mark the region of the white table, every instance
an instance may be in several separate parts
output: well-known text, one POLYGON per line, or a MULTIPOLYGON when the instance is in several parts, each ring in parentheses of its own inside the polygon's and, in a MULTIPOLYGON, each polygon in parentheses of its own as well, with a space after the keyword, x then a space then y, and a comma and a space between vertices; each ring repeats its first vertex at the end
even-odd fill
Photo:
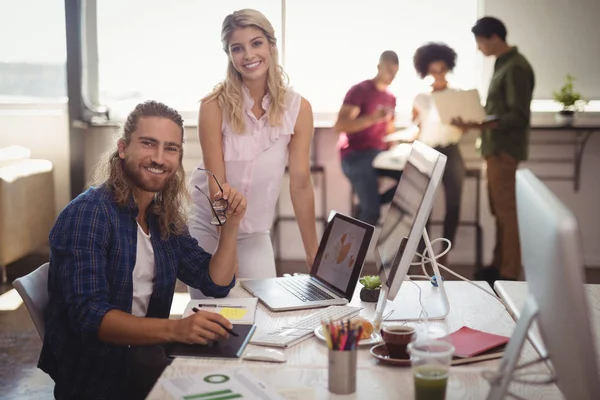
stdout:
MULTIPOLYGON (((499 295, 506 303, 510 313, 515 321, 519 319, 521 310, 523 309, 528 293, 528 286, 527 282, 519 281, 496 281, 494 286, 499 295)), ((585 284, 585 289, 591 326, 596 348, 597 365, 600 365, 600 285, 596 284, 585 284)), ((531 338, 535 344, 542 342, 537 324, 534 324, 531 330, 531 338)))
MULTIPOLYGON (((308 388, 304 395, 290 398, 315 399, 332 399, 336 398, 353 399, 410 399, 414 397, 413 380, 410 368, 383 365, 369 353, 369 347, 361 348, 358 353, 357 390, 355 394, 346 396, 335 396, 327 391, 328 370, 328 351, 325 343, 314 337, 284 351, 288 360, 283 364, 273 364, 255 361, 216 359, 176 359, 160 376, 169 378, 198 373, 204 373, 218 369, 244 366, 267 384, 277 390, 287 390, 297 388, 308 388)), ((464 325, 492 333, 511 336, 515 323, 501 303, 467 282, 447 281, 445 284, 451 307, 450 313, 445 321, 450 331, 454 331, 464 325)), ((483 370, 496 370, 501 360, 492 360, 484 362, 452 367, 449 378, 447 399, 485 399, 489 390, 489 384, 480 376, 483 370)), ((258 332, 267 331, 311 314, 314 310, 272 313, 259 302, 255 320, 258 332)), ((512 384, 510 390, 527 399, 547 399, 562 398, 555 386, 526 386, 512 384)), ((374 314, 375 304, 359 302, 359 284, 351 304, 364 307, 361 314, 368 319, 374 314)), ((158 381, 147 399, 170 399, 171 397, 158 381)), ((524 350, 524 361, 536 358, 538 353, 528 344, 524 350)), ((242 287, 236 286, 229 296, 242 297, 250 296, 242 287)), ((538 372, 547 373, 544 367, 535 367, 538 372)), ((477 284, 491 290, 485 281, 477 284)), ((430 285, 429 281, 418 284, 430 285)))
POLYGON ((373 161, 372 165, 374 168, 390 170, 397 171, 402 171, 407 161, 411 151, 413 145, 406 143, 401 143, 391 149, 386 151, 382 151, 377 155, 373 161))

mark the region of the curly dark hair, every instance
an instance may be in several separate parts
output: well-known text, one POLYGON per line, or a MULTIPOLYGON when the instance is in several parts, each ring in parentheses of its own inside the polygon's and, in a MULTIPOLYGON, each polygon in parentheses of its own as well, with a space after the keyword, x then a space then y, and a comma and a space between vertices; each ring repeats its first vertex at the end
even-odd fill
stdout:
POLYGON ((429 65, 433 62, 442 61, 446 63, 450 71, 452 71, 456 65, 457 53, 450 47, 443 43, 435 43, 431 42, 419 47, 416 51, 413 58, 414 67, 421 78, 425 78, 428 74, 429 65))

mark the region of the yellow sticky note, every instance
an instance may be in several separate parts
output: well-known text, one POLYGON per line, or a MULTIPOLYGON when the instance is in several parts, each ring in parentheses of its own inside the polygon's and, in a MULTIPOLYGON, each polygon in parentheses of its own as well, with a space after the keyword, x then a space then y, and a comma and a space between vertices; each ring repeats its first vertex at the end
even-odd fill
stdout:
POLYGON ((248 311, 247 309, 241 308, 231 308, 225 307, 220 310, 219 314, 230 320, 237 320, 241 319, 245 316, 248 311))

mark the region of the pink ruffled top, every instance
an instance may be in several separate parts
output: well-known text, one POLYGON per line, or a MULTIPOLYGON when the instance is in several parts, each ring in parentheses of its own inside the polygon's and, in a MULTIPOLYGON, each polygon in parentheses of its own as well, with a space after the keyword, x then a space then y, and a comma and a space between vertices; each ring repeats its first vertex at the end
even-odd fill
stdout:
MULTIPOLYGON (((288 161, 288 146, 300 111, 301 96, 290 90, 287 94, 282 122, 281 126, 270 126, 267 113, 259 119, 251 112, 254 102, 247 88, 243 85, 243 103, 245 130, 243 134, 234 133, 230 124, 224 116, 222 126, 224 159, 227 182, 247 198, 248 206, 246 213, 240 224, 240 233, 266 232, 271 227, 286 165, 288 161)), ((209 175, 196 169, 191 173, 190 186, 194 205, 190 218, 196 223, 209 226, 212 214, 207 198, 193 186, 197 185, 209 195, 208 182, 209 175)), ((261 106, 267 112, 272 98, 268 93, 263 97, 261 106)), ((204 168, 203 161, 197 166, 204 168)))

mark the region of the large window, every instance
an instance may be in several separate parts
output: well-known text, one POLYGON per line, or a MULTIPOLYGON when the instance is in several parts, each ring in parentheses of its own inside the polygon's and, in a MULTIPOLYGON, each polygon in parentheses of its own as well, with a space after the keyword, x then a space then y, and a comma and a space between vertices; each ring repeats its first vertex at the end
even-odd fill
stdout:
POLYGON ((199 99, 209 92, 225 75, 227 60, 220 39, 222 22, 225 16, 238 9, 253 8, 260 10, 272 23, 277 34, 281 32, 281 0, 234 0, 220 1, 178 0, 174 1, 156 0, 102 0, 97 2, 98 6, 99 85, 101 102, 111 108, 114 119, 126 114, 137 102, 148 99, 157 99, 181 110, 197 110, 199 99))
POLYGON ((0 102, 38 101, 42 99, 66 99, 66 46, 64 0, 25 0, 11 1, 0 1, 0 102))
POLYGON ((195 111, 198 107, 198 100, 207 93, 224 77, 227 60, 220 39, 221 23, 226 15, 240 8, 254 8, 262 11, 273 24, 280 44, 285 39, 284 65, 293 87, 311 102, 316 113, 330 115, 337 112, 347 91, 352 85, 375 75, 379 54, 387 48, 396 51, 400 58, 400 70, 391 89, 398 97, 398 111, 409 111, 413 96, 426 85, 417 77, 412 64, 412 56, 418 46, 428 41, 444 41, 459 53, 458 65, 453 76, 453 84, 459 87, 475 87, 479 77, 472 71, 479 61, 470 28, 477 18, 478 0, 374 0, 355 2, 344 0, 233 0, 209 3, 196 0, 180 0, 169 2, 162 0, 103 0, 97 2, 100 101, 112 109, 111 115, 116 118, 128 112, 135 103, 148 98, 159 99, 183 111, 195 111), (285 25, 281 20, 283 2, 286 6, 285 25))
POLYGON ((478 61, 475 42, 470 29, 476 20, 478 0, 372 0, 356 2, 341 0, 287 0, 286 36, 286 69, 296 90, 312 102, 314 111, 325 113, 337 112, 347 91, 352 85, 375 76, 378 57, 385 50, 394 50, 399 55, 400 69, 390 90, 397 96, 398 103, 397 112, 409 111, 415 95, 426 86, 417 76, 412 63, 413 55, 417 47, 428 41, 442 41, 454 48, 458 55, 457 67, 452 77, 452 84, 459 87, 475 87, 478 82, 473 70, 478 61))

